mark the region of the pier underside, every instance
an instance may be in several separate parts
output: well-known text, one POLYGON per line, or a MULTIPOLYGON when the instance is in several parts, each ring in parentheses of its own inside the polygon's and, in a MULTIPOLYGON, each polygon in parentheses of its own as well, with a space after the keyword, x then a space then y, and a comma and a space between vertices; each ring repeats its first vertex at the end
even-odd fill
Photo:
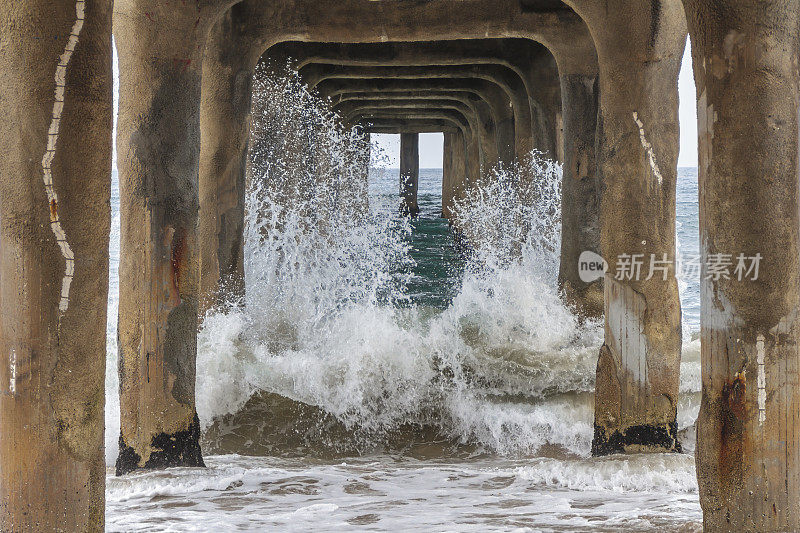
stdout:
POLYGON ((597 348, 592 455, 680 452, 677 419, 683 337, 676 263, 676 189, 680 143, 677 81, 688 35, 691 39, 699 134, 699 223, 701 278, 702 405, 697 423, 697 478, 706 531, 792 531, 800 529, 800 426, 798 316, 800 305, 800 192, 798 188, 800 73, 800 0, 564 0, 319 1, 313 0, 166 2, 158 0, 21 0, 0 5, 0 108, 6 118, 0 146, 0 531, 102 531, 105 513, 104 405, 107 320, 117 320, 121 430, 116 475, 170 467, 203 467, 196 384, 198 328, 208 310, 223 312, 245 304, 245 228, 255 79, 291 73, 314 94, 326 99, 345 127, 363 132, 401 134, 399 212, 414 218, 419 212, 419 133, 443 132, 442 215, 452 221, 458 200, 491 184, 498 171, 519 165, 519 189, 538 177, 523 170, 532 153, 562 165, 558 293, 580 323, 602 321, 605 329, 597 348), (107 316, 112 143, 116 143, 121 229, 118 317, 107 316), (759 258, 757 276, 718 275, 707 266, 724 257, 735 267, 737 258, 759 258), (119 109, 113 140, 112 31, 119 59, 119 109), (603 274, 586 277, 586 256, 606 261, 603 274), (636 257, 662 266, 656 273, 628 269, 636 257))

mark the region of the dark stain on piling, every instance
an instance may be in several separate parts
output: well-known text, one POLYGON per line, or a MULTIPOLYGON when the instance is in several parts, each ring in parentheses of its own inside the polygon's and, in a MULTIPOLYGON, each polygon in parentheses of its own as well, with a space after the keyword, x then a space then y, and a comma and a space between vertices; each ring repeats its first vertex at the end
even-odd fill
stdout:
POLYGON ((614 431, 611 435, 607 435, 605 428, 595 424, 592 451, 592 456, 600 456, 625 453, 628 446, 639 446, 663 450, 671 452, 682 453, 682 448, 677 436, 678 432, 677 423, 673 421, 665 426, 660 426, 647 424, 628 427, 624 432, 614 431))
POLYGON ((182 229, 178 229, 172 239, 171 252, 170 260, 172 269, 173 294, 177 302, 180 302, 180 297, 181 277, 184 270, 184 266, 186 255, 186 232, 182 229))
POLYGON ((724 384, 722 395, 724 400, 726 411, 733 415, 737 421, 741 422, 744 419, 746 410, 746 373, 743 371, 737 373, 731 383, 724 384))
POLYGON ((655 47, 657 37, 659 30, 659 22, 662 9, 661 0, 651 0, 651 11, 650 34, 648 45, 651 49, 655 47))
POLYGON ((721 431, 719 461, 719 471, 722 478, 737 479, 741 477, 741 470, 735 466, 741 462, 745 425, 745 419, 747 411, 746 400, 746 375, 744 369, 735 375, 733 380, 723 385, 721 400, 721 431))
POLYGON ((196 344, 185 341, 192 337, 197 325, 197 299, 182 291, 183 277, 188 274, 189 262, 191 255, 191 241, 185 228, 178 228, 174 231, 169 247, 169 278, 172 308, 166 318, 166 328, 163 345, 164 349, 163 356, 164 364, 168 372, 175 377, 171 392, 176 401, 187 406, 193 405, 194 395, 196 344))
POLYGON ((176 432, 172 434, 160 433, 152 437, 151 442, 152 453, 144 465, 140 465, 141 458, 132 447, 128 446, 121 433, 119 440, 119 455, 115 465, 116 475, 121 476, 139 469, 162 469, 172 467, 205 467, 199 443, 200 433, 199 419, 196 413, 187 430, 176 432))

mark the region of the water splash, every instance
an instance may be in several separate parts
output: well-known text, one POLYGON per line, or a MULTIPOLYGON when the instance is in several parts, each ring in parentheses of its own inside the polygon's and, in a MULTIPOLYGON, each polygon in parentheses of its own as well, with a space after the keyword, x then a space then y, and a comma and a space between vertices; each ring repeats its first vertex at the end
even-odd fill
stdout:
POLYGON ((429 438, 496 452, 533 454, 548 442, 572 453, 587 454, 591 438, 591 394, 599 335, 596 325, 580 326, 558 296, 556 286, 560 228, 560 168, 534 153, 524 164, 495 171, 485 185, 469 192, 458 204, 456 215, 464 235, 492 235, 472 247, 459 293, 441 314, 409 303, 404 290, 408 268, 407 221, 397 216, 394 203, 366 193, 367 140, 358 130, 344 128, 324 104, 292 77, 273 78, 262 75, 257 78, 246 235, 246 305, 234 312, 208 315, 201 330, 198 360, 198 413, 208 431, 206 449, 228 451, 226 436, 237 435, 235 451, 246 452, 275 437, 275 424, 285 422, 287 409, 299 417, 312 416, 329 431, 309 430, 315 424, 297 420, 296 427, 313 436, 304 454, 340 430, 343 450, 390 446, 404 428, 417 428, 429 438))

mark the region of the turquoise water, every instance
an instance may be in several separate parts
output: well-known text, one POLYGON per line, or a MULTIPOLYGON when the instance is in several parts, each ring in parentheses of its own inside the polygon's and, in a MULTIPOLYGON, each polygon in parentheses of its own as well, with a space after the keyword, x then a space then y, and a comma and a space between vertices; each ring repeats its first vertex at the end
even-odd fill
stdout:
MULTIPOLYGON (((406 285, 407 294, 411 300, 407 304, 438 309, 445 309, 459 292, 465 263, 457 248, 448 221, 442 217, 442 199, 441 195, 442 177, 442 169, 420 169, 418 200, 420 214, 411 221, 411 234, 405 238, 413 264, 408 270, 412 274, 406 285)), ((370 176, 371 195, 380 197, 390 202, 394 201, 399 187, 399 169, 372 169, 370 176)))
MULTIPOLYGON (((442 169, 420 169, 418 200, 420 211, 419 217, 412 221, 412 232, 408 239, 410 254, 415 263, 412 269, 413 276, 408 284, 408 291, 412 304, 443 309, 447 307, 460 290, 460 283, 463 276, 464 260, 459 254, 447 220, 441 217, 441 191, 442 169)), ((685 261, 699 256, 699 225, 697 167, 684 167, 680 168, 676 192, 677 207, 676 216, 677 252, 685 261)), ((700 294, 699 279, 683 276, 679 274, 684 331, 687 341, 698 334, 700 322, 700 294)), ((372 169, 370 179, 371 193, 391 198, 396 196, 399 185, 399 169, 372 169)))

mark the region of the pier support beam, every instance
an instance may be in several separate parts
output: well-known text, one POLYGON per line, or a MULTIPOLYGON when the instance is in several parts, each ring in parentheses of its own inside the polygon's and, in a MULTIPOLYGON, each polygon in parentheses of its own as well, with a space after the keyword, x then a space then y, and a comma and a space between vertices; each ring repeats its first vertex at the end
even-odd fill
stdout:
POLYGON ((401 215, 414 217, 418 215, 419 209, 417 195, 418 191, 419 169, 419 134, 415 133, 402 133, 400 139, 400 209, 401 215))
POLYGON ((47 0, 27 0, 0 4, 0 110, 5 121, 0 136, 0 349, 4 361, 0 364, 0 530, 9 532, 38 531, 102 532, 104 528, 105 475, 104 428, 107 293, 108 289, 112 109, 111 24, 112 1, 108 0, 54 2, 47 0))
POLYGON ((595 318, 603 316, 603 279, 587 283, 580 279, 579 262, 582 253, 588 251, 600 254, 600 230, 599 215, 600 193, 596 172, 595 149, 596 120, 598 108, 597 80, 596 72, 594 76, 582 74, 564 74, 561 79, 563 101, 564 155, 562 193, 562 243, 560 260, 559 282, 568 303, 572 305, 581 316, 595 318))
POLYGON ((465 139, 462 132, 444 133, 444 159, 442 201, 442 209, 443 217, 451 221, 454 214, 454 205, 457 198, 463 198, 463 193, 465 189, 466 172, 465 139))
MULTIPOLYGON (((526 40, 516 40, 525 43, 527 64, 518 59, 518 69, 523 77, 530 101, 533 133, 533 138, 537 140, 537 148, 553 160, 563 162, 563 135, 561 131, 562 125, 562 98, 556 62, 551 52, 537 43, 526 40)), ((580 37, 573 34, 576 40, 580 37)))
POLYGON ((598 361, 595 400, 595 431, 592 450, 595 455, 623 452, 680 450, 676 423, 681 347, 680 303, 675 273, 675 195, 679 144, 677 79, 686 38, 686 24, 680 0, 653 1, 654 9, 643 9, 637 0, 615 0, 612 7, 594 0, 567 0, 587 23, 595 41, 600 69, 600 112, 598 127, 598 168, 602 185, 600 216, 602 252, 610 268, 604 279, 605 302, 605 341, 598 361), (637 260, 644 263, 639 272, 628 266, 637 260), (662 267, 649 276, 652 264, 662 267))
POLYGON ((467 172, 466 139, 463 132, 458 131, 454 133, 452 145, 452 175, 450 183, 451 195, 448 203, 451 221, 452 220, 453 208, 455 201, 463 198, 466 187, 467 179, 467 172))
POLYGON ((453 197, 453 183, 454 179, 453 172, 453 144, 455 141, 455 136, 451 133, 443 133, 443 158, 442 181, 442 217, 447 219, 451 216, 453 197))
POLYGON ((199 194, 200 208, 198 228, 200 243, 200 311, 201 317, 209 308, 243 301, 244 295, 244 228, 246 163, 249 137, 253 71, 255 65, 252 32, 248 25, 250 14, 243 3, 234 6, 220 17, 209 33, 203 61, 202 92, 200 120, 202 134, 199 169, 199 194))
POLYGON ((580 255, 587 250, 601 255, 601 242, 599 213, 601 188, 597 173, 597 162, 595 154, 597 138, 597 118, 599 107, 598 63, 595 46, 584 24, 582 30, 550 35, 548 40, 557 63, 561 88, 561 122, 563 129, 562 234, 559 276, 559 285, 567 301, 580 316, 591 318, 603 317, 604 297, 602 278, 588 283, 581 279, 579 268, 580 255))
POLYGON ((800 206, 798 186, 798 104, 800 97, 797 54, 800 31, 800 3, 796 0, 773 0, 757 2, 686 0, 698 100, 699 140, 700 234, 704 265, 723 254, 733 254, 730 279, 702 276, 702 403, 697 425, 697 473, 705 531, 800 531, 800 371, 798 310, 800 306, 800 206), (740 280, 734 271, 739 253, 749 258, 761 254, 757 281, 752 273, 740 280))
POLYGON ((118 475, 140 468, 203 465, 199 441, 199 423, 195 409, 195 376, 198 311, 199 252, 197 239, 201 77, 204 44, 212 22, 231 1, 189 3, 179 6, 152 0, 120 0, 115 4, 114 31, 119 52, 120 76, 120 107, 117 138, 122 220, 121 238, 119 321, 119 359, 121 419, 120 451, 116 467, 118 475))

